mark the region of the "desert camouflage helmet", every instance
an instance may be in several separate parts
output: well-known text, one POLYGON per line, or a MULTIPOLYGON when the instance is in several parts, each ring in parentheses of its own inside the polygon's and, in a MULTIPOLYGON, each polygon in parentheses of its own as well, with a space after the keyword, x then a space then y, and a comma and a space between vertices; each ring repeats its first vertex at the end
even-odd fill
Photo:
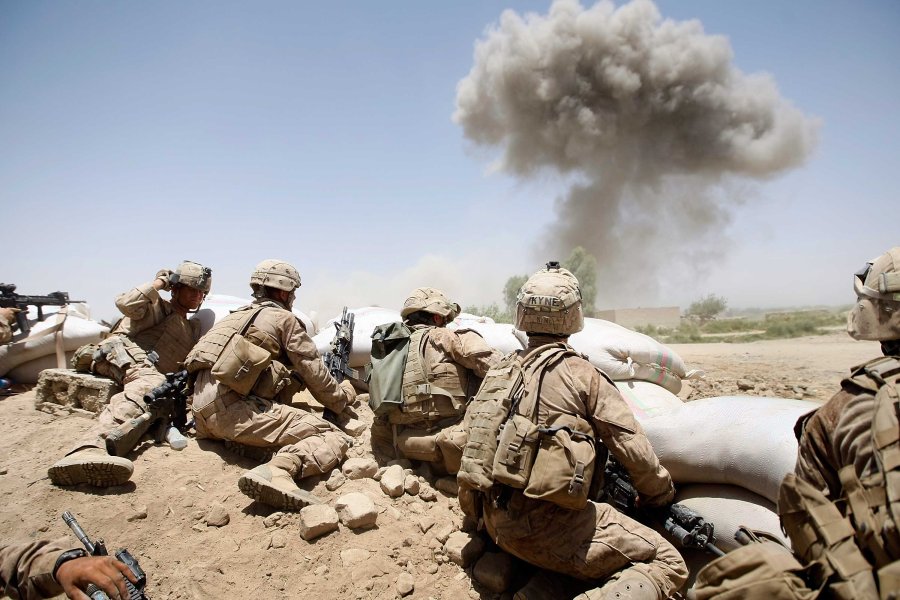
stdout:
POLYGON ((583 327, 582 296, 577 278, 569 271, 560 267, 558 262, 549 262, 545 268, 532 275, 521 288, 517 297, 515 328, 530 333, 542 333, 558 335, 569 335, 580 331, 583 327))
POLYGON ((282 290, 290 292, 301 286, 301 282, 299 272, 290 264, 284 261, 276 259, 267 259, 258 264, 251 275, 250 280, 250 285, 255 291, 259 285, 282 290))
POLYGON ((459 305, 450 301, 441 291, 434 288, 426 287, 421 287, 415 289, 405 301, 401 313, 401 317, 405 318, 411 314, 420 311, 426 312, 439 315, 445 318, 448 322, 453 320, 462 310, 459 305))
POLYGON ((848 315, 848 332, 853 339, 884 341, 900 339, 900 247, 895 247, 867 264, 861 270, 854 274, 854 287, 857 297, 857 303, 848 315))
POLYGON ((211 269, 193 261, 184 260, 179 265, 169 276, 169 281, 170 285, 184 285, 201 291, 208 295, 211 288, 211 269))

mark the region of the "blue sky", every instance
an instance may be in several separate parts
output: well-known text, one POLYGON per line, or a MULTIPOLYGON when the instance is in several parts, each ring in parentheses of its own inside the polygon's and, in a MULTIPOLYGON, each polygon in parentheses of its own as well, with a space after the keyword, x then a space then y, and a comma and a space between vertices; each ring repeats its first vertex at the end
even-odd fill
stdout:
MULTIPOLYGON (((213 267, 214 292, 246 296, 248 274, 261 259, 278 257, 294 262, 304 278, 297 305, 328 315, 344 304, 399 306, 412 286, 442 286, 463 305, 498 301, 507 276, 537 269, 536 242, 554 215, 554 200, 567 190, 559 176, 524 181, 491 168, 499 152, 472 146, 452 119, 458 82, 472 69, 474 44, 504 11, 547 13, 550 2, 101 2, 0 2, 0 201, 5 219, 6 250, 0 280, 17 284, 21 293, 41 294, 61 289, 90 302, 97 317, 113 317, 113 296, 187 257, 213 267)), ((821 122, 818 147, 802 167, 758 185, 755 200, 735 210, 728 231, 730 247, 710 268, 669 281, 632 305, 682 305, 710 292, 725 296, 733 307, 847 303, 852 300, 851 274, 865 260, 900 242, 900 121, 896 116, 900 103, 900 4, 889 1, 732 2, 671 0, 656 3, 664 18, 700 20, 707 33, 728 36, 739 70, 771 73, 783 97, 821 122)))

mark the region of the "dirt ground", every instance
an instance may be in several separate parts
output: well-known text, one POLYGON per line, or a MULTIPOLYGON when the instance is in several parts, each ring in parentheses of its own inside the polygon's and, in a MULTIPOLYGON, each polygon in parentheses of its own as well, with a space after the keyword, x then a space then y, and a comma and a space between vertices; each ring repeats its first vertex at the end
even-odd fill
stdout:
MULTIPOLYGON (((92 426, 92 419, 76 414, 50 414, 35 410, 32 392, 0 398, 0 537, 4 541, 67 537, 73 548, 79 545, 59 516, 71 510, 91 537, 103 537, 111 548, 127 547, 149 575, 148 593, 153 599, 310 598, 394 599, 402 596, 397 581, 404 572, 411 574, 415 585, 406 598, 439 599, 510 597, 492 593, 473 580, 472 568, 465 570, 448 560, 441 541, 463 521, 454 496, 439 491, 434 502, 408 495, 391 500, 373 479, 349 480, 333 492, 326 489, 324 480, 306 481, 303 486, 333 505, 337 498, 351 491, 365 492, 380 510, 376 528, 365 530, 340 529, 310 543, 298 536, 298 515, 277 513, 244 497, 237 489, 238 476, 257 462, 231 454, 218 443, 192 440, 183 452, 146 443, 135 458, 135 473, 129 485, 98 491, 88 488, 61 489, 50 485, 45 470, 92 426), (226 511, 228 523, 218 527, 206 524, 210 513, 226 511)), ((672 345, 690 368, 703 369, 707 375, 681 394, 688 399, 720 395, 763 395, 827 400, 850 367, 880 354, 877 343, 852 341, 846 334, 836 333, 828 336, 737 344, 672 345)), ((350 451, 352 458, 370 454, 367 431, 350 451)), ((366 407, 359 410, 361 420, 372 419, 366 407)))

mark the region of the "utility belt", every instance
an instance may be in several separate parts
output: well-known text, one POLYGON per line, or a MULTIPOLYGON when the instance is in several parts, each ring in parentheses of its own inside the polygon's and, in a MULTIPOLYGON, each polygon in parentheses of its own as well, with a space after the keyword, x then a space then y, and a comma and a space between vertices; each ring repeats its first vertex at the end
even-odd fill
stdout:
POLYGON ((404 390, 404 399, 399 409, 389 412, 389 423, 397 425, 403 425, 415 423, 436 423, 449 418, 458 419, 465 413, 466 405, 465 398, 454 396, 451 392, 431 383, 416 385, 414 389, 404 390))

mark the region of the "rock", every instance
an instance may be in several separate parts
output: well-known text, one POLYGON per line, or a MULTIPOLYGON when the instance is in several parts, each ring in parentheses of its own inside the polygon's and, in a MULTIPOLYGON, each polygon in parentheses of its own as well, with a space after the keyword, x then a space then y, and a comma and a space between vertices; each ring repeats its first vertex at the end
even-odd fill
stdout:
POLYGON ((264 519, 263 523, 266 528, 270 528, 276 526, 283 517, 285 513, 279 512, 275 512, 270 515, 264 519))
POLYGON ((340 487, 347 481, 347 477, 341 472, 334 469, 325 484, 327 490, 332 491, 336 490, 340 487))
POLYGON ((299 515, 300 520, 299 529, 300 536, 305 540, 309 541, 338 529, 339 518, 335 509, 325 504, 309 505, 300 510, 299 515))
POLYGON ((146 506, 136 509, 134 513, 127 517, 127 522, 134 522, 134 521, 146 519, 148 515, 146 506))
POLYGON ((226 525, 230 522, 230 516, 225 507, 220 504, 216 503, 211 508, 204 519, 206 524, 213 527, 222 527, 226 525))
POLYGON ((401 597, 405 597, 413 592, 415 586, 415 582, 413 577, 410 573, 402 572, 397 579, 396 587, 397 591, 401 597))
POLYGON ((8 469, 5 467, 0 467, 0 475, 5 475, 8 473, 8 469))
POLYGON ((350 458, 344 462, 341 471, 347 478, 353 480, 374 477, 378 470, 378 466, 375 460, 371 458, 350 458))
POLYGON ((429 564, 425 566, 425 571, 430 574, 436 574, 439 570, 439 566, 435 563, 429 563, 429 564))
POLYGON ((421 532, 425 533, 436 524, 433 518, 426 516, 420 518, 418 522, 421 532))
POLYGON ((351 418, 342 424, 342 429, 347 433, 353 437, 358 437, 365 432, 368 427, 367 424, 357 419, 351 418))
POLYGON ((314 573, 317 577, 321 577, 329 572, 329 568, 325 565, 321 565, 315 569, 314 573))
POLYGON ((512 556, 503 552, 487 552, 477 562, 473 571, 474 578, 489 590, 495 593, 499 594, 507 590, 510 586, 514 577, 515 562, 512 556))
POLYGON ((352 492, 339 498, 335 504, 335 508, 341 522, 348 527, 352 529, 372 527, 376 524, 378 513, 374 503, 369 497, 362 493, 358 492, 352 492))
POLYGON ((418 495, 420 488, 420 483, 418 478, 414 475, 406 475, 404 482, 404 491, 408 494, 414 496, 418 495))
POLYGON ((273 533, 270 539, 269 548, 284 548, 287 544, 287 540, 284 534, 281 530, 278 530, 273 533))
POLYGON ((449 560, 462 567, 466 568, 481 556, 484 551, 485 545, 484 541, 480 536, 458 531, 451 534, 444 545, 444 550, 449 560))
POLYGON ((99 414, 108 403, 111 397, 123 389, 112 380, 94 376, 90 374, 80 373, 67 369, 46 369, 41 372, 34 390, 35 396, 35 406, 38 410, 60 406, 99 414))
POLYGON ((399 465, 392 465, 387 468, 380 481, 380 487, 384 493, 393 498, 403 495, 404 491, 405 474, 403 468, 399 465))
POLYGON ((444 544, 450 536, 456 529, 452 523, 448 522, 445 522, 431 532, 437 540, 442 544, 444 544))
POLYGON ((380 481, 383 475, 387 468, 388 467, 380 467, 377 471, 373 478, 375 481, 380 481))
POLYGON ((418 495, 420 499, 426 502, 435 502, 437 498, 436 490, 429 485, 425 484, 426 485, 422 485, 418 495))
POLYGON ((743 391, 747 391, 755 389, 755 384, 747 379, 738 379, 736 383, 739 390, 743 391))
POLYGON ((388 462, 388 467, 396 465, 400 466, 404 470, 408 469, 412 469, 412 462, 408 459, 396 459, 388 462))
POLYGON ((452 496, 458 496, 458 485, 455 477, 444 477, 436 480, 435 486, 439 491, 452 496))

